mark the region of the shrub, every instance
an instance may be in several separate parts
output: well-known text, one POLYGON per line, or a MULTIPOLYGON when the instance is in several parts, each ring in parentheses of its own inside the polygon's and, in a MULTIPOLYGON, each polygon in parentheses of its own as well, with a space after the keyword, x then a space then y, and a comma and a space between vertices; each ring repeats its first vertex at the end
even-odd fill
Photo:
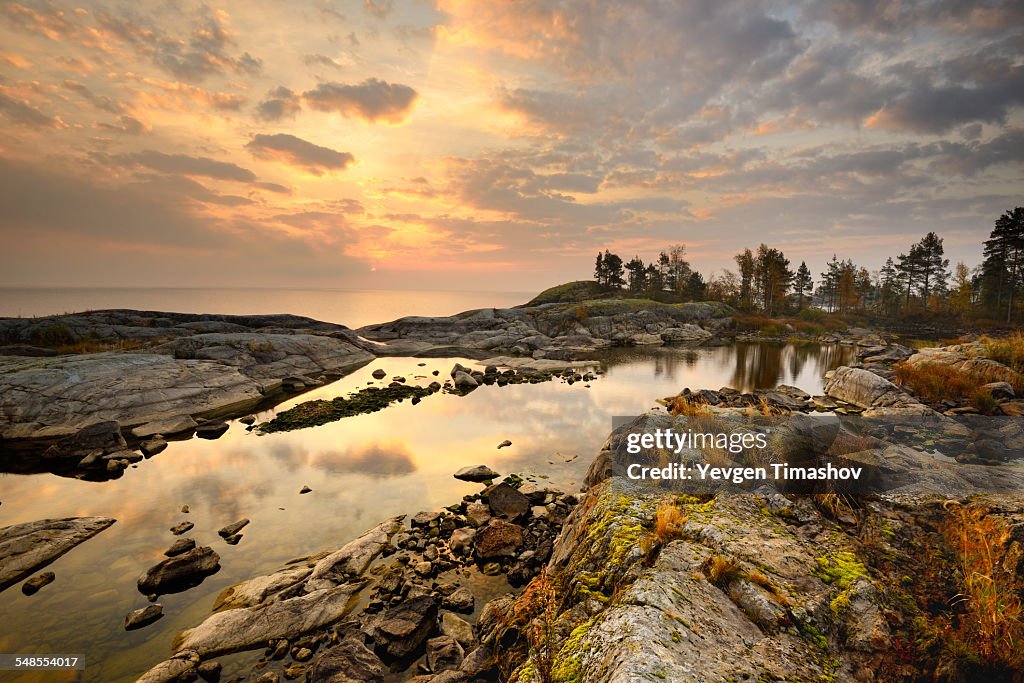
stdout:
MULTIPOLYGON (((1024 376, 1014 370, 1009 377, 1006 372, 969 372, 938 363, 921 363, 914 365, 904 363, 896 366, 895 371, 896 383, 904 386, 914 393, 931 401, 973 399, 984 391, 979 388, 985 384, 998 381, 1009 381, 1017 393, 1024 392, 1024 376)), ((991 405, 990 401, 979 397, 978 400, 984 405, 991 405)))
POLYGON ((824 322, 827 317, 826 313, 823 309, 817 308, 804 308, 799 312, 798 317, 802 320, 807 322, 820 323, 824 322))

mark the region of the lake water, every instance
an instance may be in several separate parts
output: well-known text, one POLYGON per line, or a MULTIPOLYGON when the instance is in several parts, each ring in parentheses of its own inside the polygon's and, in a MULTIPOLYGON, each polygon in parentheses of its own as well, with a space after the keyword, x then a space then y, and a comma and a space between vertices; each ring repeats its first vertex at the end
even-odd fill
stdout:
MULTIPOLYGON (((289 559, 340 546, 385 517, 450 505, 480 487, 452 479, 452 473, 466 464, 487 464, 503 474, 519 471, 543 476, 570 491, 578 489, 589 464, 612 427, 612 416, 637 414, 655 406, 654 400, 690 388, 734 387, 743 390, 788 383, 819 394, 825 371, 851 361, 852 350, 841 346, 744 344, 696 349, 644 348, 613 350, 600 361, 606 373, 587 386, 557 382, 482 387, 466 396, 435 394, 415 406, 405 402, 379 412, 295 432, 256 436, 235 422, 221 439, 172 442, 167 450, 110 482, 88 482, 45 474, 0 474, 0 526, 53 517, 100 515, 117 518, 116 524, 48 566, 58 578, 34 596, 25 597, 16 585, 0 594, 0 653, 85 653, 89 665, 82 680, 108 683, 131 680, 170 653, 174 634, 206 618, 219 591, 241 580, 275 570, 289 559), (165 617, 140 631, 123 631, 124 614, 148 603, 135 587, 138 575, 157 562, 174 539, 167 529, 186 518, 197 525, 189 535, 220 553, 222 570, 189 592, 161 597, 165 617), (242 517, 252 519, 239 546, 228 546, 215 530, 242 517), (512 440, 512 448, 495 449, 503 439, 512 440), (308 484, 313 493, 298 494, 308 484)), ((444 378, 455 361, 472 366, 471 360, 389 358, 375 361, 342 380, 295 398, 259 416, 262 420, 301 401, 343 395, 366 385, 376 367, 426 385, 436 368, 444 378)), ((0 674, 0 681, 77 680, 71 677, 0 674)), ((251 664, 259 653, 222 658, 228 679, 233 665, 251 664)))
POLYGON ((443 316, 477 308, 514 306, 528 302, 535 294, 523 292, 440 291, 420 290, 333 290, 154 288, 0 288, 0 317, 25 317, 51 315, 92 310, 123 308, 191 313, 250 314, 290 313, 356 328, 369 324, 385 322, 409 315, 443 316))

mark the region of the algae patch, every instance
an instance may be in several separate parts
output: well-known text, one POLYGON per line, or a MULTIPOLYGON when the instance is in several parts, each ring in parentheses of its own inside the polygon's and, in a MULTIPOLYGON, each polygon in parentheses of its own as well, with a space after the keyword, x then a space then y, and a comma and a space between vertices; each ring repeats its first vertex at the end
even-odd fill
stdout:
POLYGON ((351 394, 347 398, 339 397, 329 400, 319 400, 307 401, 279 414, 271 421, 258 425, 257 430, 261 433, 283 432, 322 425, 358 414, 376 412, 404 399, 418 399, 433 393, 430 389, 416 386, 401 385, 384 387, 368 387, 351 394))

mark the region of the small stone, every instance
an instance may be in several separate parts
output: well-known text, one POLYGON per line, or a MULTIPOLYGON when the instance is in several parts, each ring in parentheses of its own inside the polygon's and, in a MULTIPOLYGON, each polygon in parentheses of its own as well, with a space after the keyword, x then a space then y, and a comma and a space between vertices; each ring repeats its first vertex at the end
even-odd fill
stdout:
POLYGON ((238 421, 243 424, 248 426, 255 424, 256 420, 255 416, 251 415, 242 416, 238 421))
POLYGON ((480 527, 484 525, 490 520, 491 516, 490 509, 488 505, 479 501, 476 501, 467 505, 466 512, 467 519, 472 526, 476 527, 480 527))
POLYGON ((293 657, 296 661, 300 662, 304 662, 308 661, 312 658, 313 654, 312 650, 305 647, 301 647, 294 653, 293 657))
POLYGON ((175 541, 170 548, 168 548, 163 554, 168 557, 173 557, 189 551, 196 547, 195 540, 186 536, 175 541))
POLYGON ((186 504, 181 507, 181 513, 186 514, 190 513, 190 509, 188 505, 186 504))
POLYGON ((511 441, 506 439, 501 442, 497 447, 499 449, 506 447, 510 447, 513 443, 511 441))
POLYGON ((470 613, 474 610, 475 597, 469 588, 461 587, 449 595, 443 598, 442 603, 443 607, 461 613, 470 613))
POLYGON ((308 486, 303 486, 300 491, 299 493, 302 494, 306 494, 312 492, 312 489, 308 486))
POLYGON ((194 523, 188 521, 184 521, 170 528, 170 532, 175 535, 181 535, 189 531, 194 527, 194 523))
POLYGON ((141 628, 155 622, 163 616, 163 608, 161 604, 151 604, 143 608, 137 609, 127 614, 124 621, 124 630, 129 631, 141 628))
POLYGON ((305 672, 305 667, 303 664, 295 663, 285 668, 283 672, 284 678, 287 680, 295 680, 303 676, 305 672))
POLYGON ((489 481, 499 476, 497 472, 485 465, 463 467, 452 476, 457 479, 464 481, 479 483, 489 481))
POLYGON ((235 534, 225 538, 226 543, 233 546, 239 543, 243 536, 242 534, 235 534))
POLYGON ((196 436, 205 439, 216 439, 223 435, 230 428, 227 423, 219 421, 212 421, 199 424, 196 428, 196 436))
POLYGON ((250 523, 250 519, 244 518, 231 524, 227 525, 219 530, 218 533, 221 537, 226 538, 236 535, 239 531, 250 523))
POLYGON ((424 562, 417 563, 414 568, 414 571, 421 576, 425 577, 429 577, 433 572, 433 564, 428 561, 422 561, 424 562))
POLYGON ((379 380, 385 378, 387 374, 383 369, 377 369, 372 372, 371 375, 373 378, 379 380))
POLYGON ((55 580, 55 574, 52 572, 44 572, 26 581, 22 586, 22 592, 26 595, 32 595, 38 592, 43 587, 51 583, 55 580))
POLYGON ((167 442, 162 438, 155 437, 140 443, 140 449, 145 457, 150 457, 159 453, 166 449, 168 446, 167 442))

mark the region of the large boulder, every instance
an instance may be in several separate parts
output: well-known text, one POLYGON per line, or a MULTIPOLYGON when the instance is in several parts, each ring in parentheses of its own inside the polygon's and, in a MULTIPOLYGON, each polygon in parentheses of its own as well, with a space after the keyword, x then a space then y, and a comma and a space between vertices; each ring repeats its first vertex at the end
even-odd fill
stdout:
POLYGON ((901 415, 933 415, 934 411, 921 404, 893 383, 868 370, 843 366, 826 375, 824 390, 827 396, 865 409, 864 416, 901 415))
POLYGON ((199 625, 180 634, 175 641, 176 651, 192 650, 205 657, 243 650, 265 645, 269 640, 291 639, 341 619, 351 610, 351 598, 363 584, 346 584, 335 588, 314 591, 307 594, 252 607, 225 610, 212 615, 199 625))

